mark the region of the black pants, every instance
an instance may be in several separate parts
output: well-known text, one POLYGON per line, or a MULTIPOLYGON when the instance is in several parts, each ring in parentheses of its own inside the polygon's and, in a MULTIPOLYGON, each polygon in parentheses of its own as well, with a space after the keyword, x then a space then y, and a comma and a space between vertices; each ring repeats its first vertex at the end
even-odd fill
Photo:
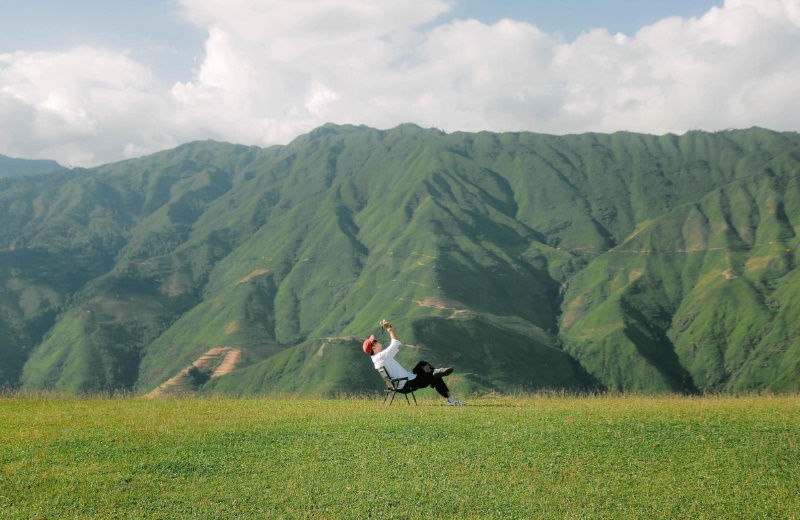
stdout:
POLYGON ((442 378, 433 376, 434 367, 425 361, 419 361, 412 371, 417 376, 408 382, 412 389, 415 390, 431 386, 443 397, 448 397, 449 390, 446 384, 442 378))

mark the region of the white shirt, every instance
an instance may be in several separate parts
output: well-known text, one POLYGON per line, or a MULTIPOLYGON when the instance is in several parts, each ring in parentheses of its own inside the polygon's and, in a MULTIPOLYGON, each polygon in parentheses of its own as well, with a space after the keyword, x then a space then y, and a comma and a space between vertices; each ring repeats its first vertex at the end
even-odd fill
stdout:
MULTIPOLYGON (((382 367, 386 369, 391 378, 397 378, 408 377, 409 381, 415 379, 416 375, 406 370, 399 362, 394 359, 401 345, 400 341, 396 339, 392 339, 388 347, 371 356, 374 366, 376 370, 382 367)), ((405 380, 397 388, 404 388, 405 380)))

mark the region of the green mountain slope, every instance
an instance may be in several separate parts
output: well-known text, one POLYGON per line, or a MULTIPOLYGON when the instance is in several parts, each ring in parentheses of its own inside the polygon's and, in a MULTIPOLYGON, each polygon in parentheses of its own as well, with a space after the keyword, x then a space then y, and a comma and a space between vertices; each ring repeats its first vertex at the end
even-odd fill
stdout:
POLYGON ((628 240, 602 255, 573 280, 566 296, 566 311, 562 324, 569 350, 601 379, 621 389, 634 387, 636 381, 651 381, 665 389, 693 389, 736 390, 797 388, 797 379, 790 383, 786 371, 798 362, 797 329, 786 321, 795 307, 792 297, 797 288, 794 271, 800 196, 800 156, 794 151, 778 155, 749 177, 735 181, 702 197, 696 202, 685 204, 641 226, 628 240), (596 358, 606 358, 603 365, 596 358), (608 363, 609 355, 617 358, 608 363))
POLYGON ((0 383, 28 389, 54 388, 70 391, 153 391, 218 346, 242 352, 234 370, 218 377, 204 363, 192 370, 191 386, 198 391, 249 394, 268 392, 331 393, 378 389, 380 382, 359 345, 382 318, 392 320, 406 345, 400 360, 411 364, 419 357, 456 368, 450 381, 461 390, 512 392, 545 388, 681 391, 795 390, 800 363, 794 310, 796 227, 800 212, 798 188, 800 135, 759 129, 660 136, 632 134, 553 136, 524 133, 444 133, 407 124, 385 132, 364 127, 326 125, 286 145, 264 149, 210 142, 193 143, 144 158, 91 169, 3 181, 0 198, 0 266, 9 281, 1 290, 0 383))

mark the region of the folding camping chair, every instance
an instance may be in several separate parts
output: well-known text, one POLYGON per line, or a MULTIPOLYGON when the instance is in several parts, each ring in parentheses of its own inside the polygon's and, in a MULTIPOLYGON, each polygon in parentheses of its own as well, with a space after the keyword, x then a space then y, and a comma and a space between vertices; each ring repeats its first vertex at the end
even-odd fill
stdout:
POLYGON ((408 383, 408 377, 396 378, 392 378, 383 366, 377 370, 386 384, 386 393, 383 401, 384 405, 390 393, 393 395, 389 403, 391 405, 397 393, 404 394, 410 406, 410 401, 408 398, 408 393, 411 393, 416 406, 417 402, 414 393, 414 391, 408 383), (402 388, 398 388, 399 384, 404 381, 407 383, 402 388))

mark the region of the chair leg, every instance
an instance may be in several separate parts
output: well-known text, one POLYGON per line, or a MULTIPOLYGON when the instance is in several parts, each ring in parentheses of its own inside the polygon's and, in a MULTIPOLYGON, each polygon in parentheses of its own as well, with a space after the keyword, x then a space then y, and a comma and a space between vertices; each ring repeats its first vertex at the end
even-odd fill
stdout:
POLYGON ((410 400, 408 398, 408 393, 404 394, 407 400, 407 402, 410 406, 410 400))
POLYGON ((417 406, 417 403, 414 392, 413 391, 411 392, 414 402, 415 402, 415 406, 417 406))
POLYGON ((387 399, 390 392, 388 389, 385 393, 385 396, 383 402, 384 406, 386 403, 386 399, 387 399))
POLYGON ((391 401, 390 399, 389 405, 390 407, 395 397, 397 392, 395 391, 396 392, 391 392, 392 394, 391 401))

